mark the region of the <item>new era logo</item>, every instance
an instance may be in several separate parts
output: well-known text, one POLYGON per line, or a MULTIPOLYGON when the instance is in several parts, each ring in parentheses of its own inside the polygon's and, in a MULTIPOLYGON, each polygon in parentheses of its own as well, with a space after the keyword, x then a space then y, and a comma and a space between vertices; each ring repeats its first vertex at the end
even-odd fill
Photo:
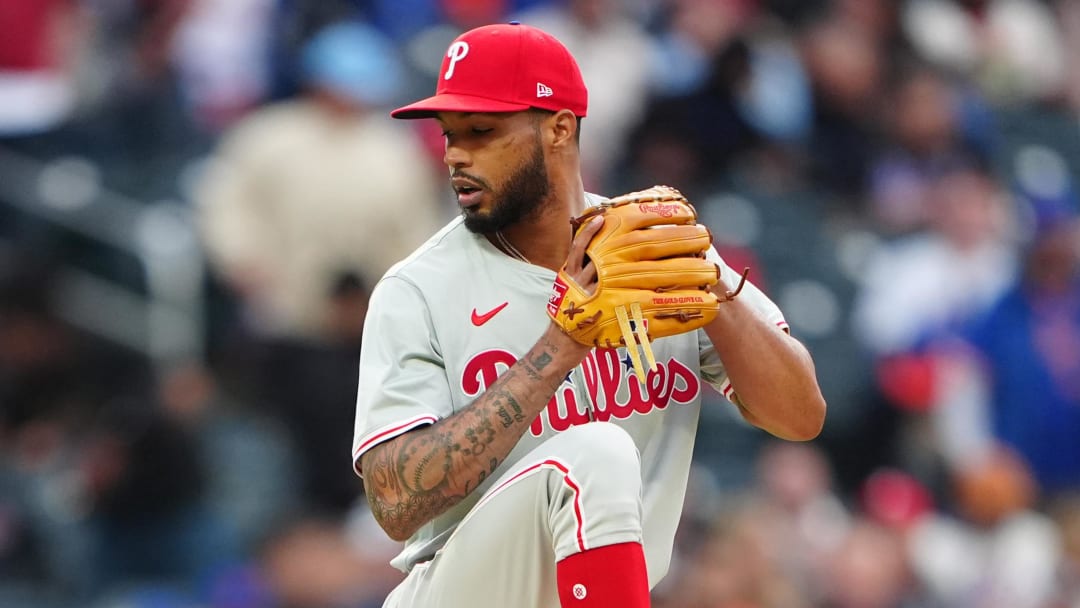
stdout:
POLYGON ((543 83, 537 82, 537 91, 536 95, 538 99, 539 98, 553 96, 553 90, 549 87, 543 83))

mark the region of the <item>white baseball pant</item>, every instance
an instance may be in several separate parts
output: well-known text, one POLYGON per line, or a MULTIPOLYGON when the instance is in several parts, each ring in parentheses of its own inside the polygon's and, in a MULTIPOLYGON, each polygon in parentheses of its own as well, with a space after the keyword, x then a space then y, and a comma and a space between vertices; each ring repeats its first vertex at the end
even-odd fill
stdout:
POLYGON ((640 457, 631 437, 622 429, 612 423, 596 422, 570 428, 539 445, 497 480, 470 511, 432 560, 417 564, 384 603, 384 608, 560 608, 555 563, 580 551, 612 544, 642 541, 640 457))

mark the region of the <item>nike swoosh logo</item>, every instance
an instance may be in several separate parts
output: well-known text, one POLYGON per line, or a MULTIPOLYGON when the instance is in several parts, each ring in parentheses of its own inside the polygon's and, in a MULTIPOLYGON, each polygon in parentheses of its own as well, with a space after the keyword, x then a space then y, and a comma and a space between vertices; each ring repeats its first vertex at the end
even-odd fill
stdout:
POLYGON ((480 315, 475 308, 472 310, 471 319, 472 324, 478 327, 485 324, 508 305, 508 302, 504 302, 490 311, 480 315))

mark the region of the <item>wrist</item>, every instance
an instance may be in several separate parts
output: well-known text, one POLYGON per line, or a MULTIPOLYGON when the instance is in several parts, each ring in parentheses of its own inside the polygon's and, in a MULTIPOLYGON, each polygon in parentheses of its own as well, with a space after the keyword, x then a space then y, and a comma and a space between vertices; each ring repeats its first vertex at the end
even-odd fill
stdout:
POLYGON ((579 342, 573 338, 554 322, 551 322, 541 340, 560 368, 565 368, 567 371, 574 368, 586 357, 593 347, 579 342))
POLYGON ((746 282, 750 268, 746 267, 742 272, 734 289, 728 286, 721 273, 716 283, 709 287, 709 291, 716 296, 718 300, 721 304, 734 300, 741 292, 746 282))

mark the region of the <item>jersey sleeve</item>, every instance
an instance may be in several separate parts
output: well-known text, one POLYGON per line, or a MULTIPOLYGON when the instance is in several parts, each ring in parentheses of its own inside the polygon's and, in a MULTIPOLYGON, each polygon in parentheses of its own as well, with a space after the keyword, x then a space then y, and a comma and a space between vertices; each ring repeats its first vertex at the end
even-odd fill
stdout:
MULTIPOLYGON (((735 403, 736 397, 723 364, 712 343, 704 329, 697 330, 699 350, 701 375, 704 380, 712 385, 729 400, 735 403)), ((789 326, 778 306, 755 285, 747 280, 738 296, 761 314, 766 321, 785 331, 789 331, 789 326)), ((728 266, 714 248, 710 247, 706 257, 711 261, 718 264, 721 269, 721 280, 731 289, 735 289, 741 279, 741 274, 728 266)))
POLYGON ((372 447, 418 427, 431 424, 452 413, 452 398, 442 357, 426 302, 421 292, 411 282, 392 276, 380 281, 372 293, 364 326, 360 357, 352 457, 354 471, 361 476, 360 457, 372 447))

